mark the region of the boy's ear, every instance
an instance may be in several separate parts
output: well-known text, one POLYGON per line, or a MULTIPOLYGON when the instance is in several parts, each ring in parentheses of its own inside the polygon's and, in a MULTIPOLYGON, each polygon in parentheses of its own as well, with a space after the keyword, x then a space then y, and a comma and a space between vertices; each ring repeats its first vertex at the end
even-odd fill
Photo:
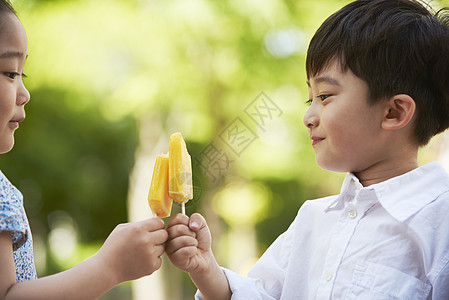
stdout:
POLYGON ((382 123, 382 128, 389 130, 394 130, 402 128, 409 124, 414 114, 416 106, 415 101, 409 95, 405 94, 399 94, 390 98, 387 104, 384 119, 382 123))

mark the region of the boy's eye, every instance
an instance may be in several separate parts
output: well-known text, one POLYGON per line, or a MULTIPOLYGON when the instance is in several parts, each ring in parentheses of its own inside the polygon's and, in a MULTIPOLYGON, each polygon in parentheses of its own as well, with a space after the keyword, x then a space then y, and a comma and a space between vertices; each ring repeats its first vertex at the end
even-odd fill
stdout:
POLYGON ((327 98, 331 96, 332 95, 326 94, 322 95, 319 95, 318 98, 319 98, 323 101, 327 99, 327 98))
MULTIPOLYGON (((321 94, 323 95, 319 95, 315 98, 319 98, 322 101, 326 100, 327 98, 333 96, 330 94, 321 94)), ((310 105, 311 105, 311 104, 313 101, 313 99, 308 99, 305 103, 305 104, 310 105)))

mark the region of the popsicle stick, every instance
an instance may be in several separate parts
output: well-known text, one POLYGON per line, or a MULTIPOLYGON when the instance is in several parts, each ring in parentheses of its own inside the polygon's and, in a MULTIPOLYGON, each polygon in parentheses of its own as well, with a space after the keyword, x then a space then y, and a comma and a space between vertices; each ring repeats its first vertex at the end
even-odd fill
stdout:
POLYGON ((186 215, 185 208, 185 203, 182 203, 181 206, 182 214, 185 215, 186 215))

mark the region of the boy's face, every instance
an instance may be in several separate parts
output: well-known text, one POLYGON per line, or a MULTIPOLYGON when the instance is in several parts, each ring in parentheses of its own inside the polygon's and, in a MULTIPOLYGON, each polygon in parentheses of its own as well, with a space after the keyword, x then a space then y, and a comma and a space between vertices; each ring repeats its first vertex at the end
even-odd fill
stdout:
POLYGON ((349 70, 342 72, 338 64, 334 61, 328 68, 309 80, 309 99, 310 107, 304 116, 303 121, 308 130, 316 156, 316 161, 321 168, 332 171, 341 172, 360 172, 382 161, 383 152, 381 123, 383 119, 385 107, 383 103, 372 105, 368 105, 368 86, 364 81, 357 77, 349 70))
POLYGON ((11 13, 4 13, 0 15, 1 24, 0 31, 0 153, 8 152, 14 146, 14 132, 19 127, 19 123, 25 118, 25 114, 24 105, 29 101, 30 97, 29 93, 23 85, 22 77, 24 70, 24 66, 27 53, 27 37, 24 29, 21 23, 15 15, 11 13))

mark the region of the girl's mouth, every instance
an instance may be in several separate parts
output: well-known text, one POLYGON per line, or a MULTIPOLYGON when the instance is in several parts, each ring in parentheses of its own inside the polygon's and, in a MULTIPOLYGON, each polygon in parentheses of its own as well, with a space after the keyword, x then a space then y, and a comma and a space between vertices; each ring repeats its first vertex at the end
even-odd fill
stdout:
POLYGON ((19 123, 23 121, 26 118, 22 117, 18 119, 14 119, 9 122, 10 126, 10 128, 15 129, 19 128, 19 123))
POLYGON ((19 122, 17 121, 10 121, 9 124, 10 124, 10 128, 15 129, 19 128, 19 122))
POLYGON ((311 137, 312 142, 312 146, 315 146, 316 145, 323 140, 325 139, 323 138, 315 137, 311 137))

